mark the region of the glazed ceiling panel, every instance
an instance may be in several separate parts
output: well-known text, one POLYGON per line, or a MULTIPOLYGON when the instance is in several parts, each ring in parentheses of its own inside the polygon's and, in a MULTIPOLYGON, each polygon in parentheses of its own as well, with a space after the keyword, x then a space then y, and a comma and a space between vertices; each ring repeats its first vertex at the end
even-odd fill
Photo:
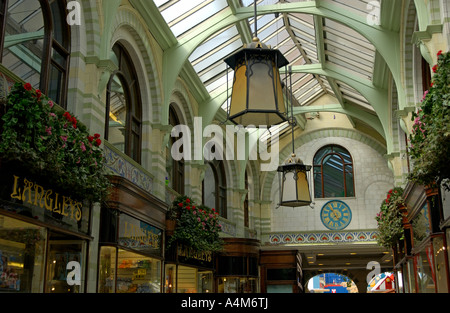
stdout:
MULTIPOLYGON (((275 13, 258 15, 256 26, 257 35, 261 42, 281 52, 289 62, 289 66, 298 66, 301 72, 301 66, 323 62, 323 69, 332 66, 334 70, 343 71, 355 79, 373 80, 376 50, 370 42, 356 31, 338 22, 324 17, 315 19, 313 15, 301 13, 275 13)), ((224 59, 241 49, 245 43, 243 38, 251 38, 255 33, 255 21, 253 16, 247 20, 223 29, 209 38, 197 47, 188 59, 208 92, 226 92, 227 86, 230 91, 234 71, 227 68, 224 59)), ((180 40, 187 34, 215 24, 223 17, 218 14, 229 13, 242 7, 253 7, 254 0, 210 0, 206 1, 194 0, 153 0, 175 36, 180 40), (233 10, 227 3, 233 4, 233 10)), ((306 106, 324 94, 334 95, 345 102, 350 102, 361 108, 374 112, 368 101, 360 93, 343 82, 336 82, 323 75, 303 73, 293 73, 292 78, 293 93, 296 99, 295 105, 306 106)), ((320 0, 335 9, 337 12, 344 11, 356 16, 363 17, 372 13, 374 9, 369 0, 320 0)), ((302 2, 308 0, 291 1, 259 0, 256 7, 294 2, 302 2)), ((222 107, 226 110, 226 101, 222 107)), ((282 80, 287 78, 283 73, 282 80)))

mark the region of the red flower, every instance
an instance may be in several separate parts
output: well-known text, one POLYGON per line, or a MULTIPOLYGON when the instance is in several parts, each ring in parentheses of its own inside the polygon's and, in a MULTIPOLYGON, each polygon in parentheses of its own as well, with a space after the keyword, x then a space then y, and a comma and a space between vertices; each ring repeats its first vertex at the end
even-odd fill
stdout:
POLYGON ((438 68, 438 67, 437 63, 432 69, 434 73, 436 73, 438 68))
POLYGON ((179 208, 180 207, 183 207, 183 203, 179 202, 181 203, 178 203, 179 208))
POLYGON ((95 143, 96 143, 97 146, 100 146, 101 144, 101 140, 100 139, 96 139, 95 143))
POLYGON ((32 89, 32 87, 30 83, 26 83, 25 85, 24 83, 24 88, 29 91, 33 90, 32 89))
POLYGON ((95 135, 94 133, 94 138, 100 138, 100 134, 96 133, 95 135))
POLYGON ((192 209, 191 208, 189 205, 185 208, 188 210, 192 209))
POLYGON ((38 89, 37 88, 36 93, 38 99, 42 96, 42 92, 38 89))
POLYGON ((190 203, 190 199, 188 197, 186 200, 187 203, 190 203))
POLYGON ((442 54, 442 50, 438 51, 437 55, 438 57, 442 54))
POLYGON ((91 142, 95 139, 93 138, 95 137, 91 136, 86 137, 88 138, 89 142, 91 142))

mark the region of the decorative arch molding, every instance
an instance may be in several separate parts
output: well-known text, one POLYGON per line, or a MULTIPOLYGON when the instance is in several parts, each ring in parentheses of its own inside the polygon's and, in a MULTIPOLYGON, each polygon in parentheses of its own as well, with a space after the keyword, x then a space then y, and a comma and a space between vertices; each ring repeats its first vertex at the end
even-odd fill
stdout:
MULTIPOLYGON (((302 134, 294 140, 294 145, 298 148, 314 140, 332 137, 336 137, 352 139, 369 146, 379 153, 379 154, 384 156, 387 152, 386 147, 374 139, 357 130, 340 128, 332 128, 330 129, 322 129, 302 134)), ((265 172, 265 174, 261 180, 261 200, 266 201, 270 201, 270 197, 272 193, 272 185, 276 174, 273 170, 272 172, 265 172)), ((291 143, 290 143, 280 149, 279 160, 280 163, 284 161, 292 152, 291 148, 291 143)))
MULTIPOLYGON (((190 97, 187 89, 181 79, 177 79, 177 80, 171 94, 169 103, 176 106, 173 108, 175 108, 181 123, 187 125, 192 131, 194 124, 194 113, 192 109, 192 104, 190 101, 190 97)), ((168 122, 167 120, 162 122, 168 122)))
POLYGON ((115 41, 119 40, 121 30, 124 30, 130 34, 137 45, 132 47, 135 52, 139 51, 142 62, 138 72, 145 73, 145 81, 140 82, 147 89, 142 91, 143 96, 143 106, 144 120, 159 123, 160 111, 162 100, 162 96, 161 85, 159 80, 158 69, 153 55, 155 54, 152 44, 151 36, 145 28, 145 24, 139 14, 130 7, 125 6, 119 8, 117 11, 108 33, 102 35, 108 37, 108 47, 101 47, 101 52, 106 49, 108 54, 104 58, 109 59, 109 52, 115 41))

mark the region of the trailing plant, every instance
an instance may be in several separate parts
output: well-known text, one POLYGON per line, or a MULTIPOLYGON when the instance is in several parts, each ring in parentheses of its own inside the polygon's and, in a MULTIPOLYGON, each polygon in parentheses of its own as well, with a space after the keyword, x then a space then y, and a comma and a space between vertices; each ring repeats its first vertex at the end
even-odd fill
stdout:
POLYGON ((176 219, 176 227, 173 234, 168 241, 168 246, 175 242, 182 243, 199 251, 218 251, 222 249, 223 242, 219 235, 222 226, 219 221, 218 214, 215 209, 202 205, 197 206, 193 200, 186 196, 178 196, 173 202, 171 207, 168 212, 167 219, 176 219))
POLYGON ((77 118, 70 113, 57 108, 52 101, 38 90, 33 90, 30 84, 16 83, 7 97, 6 112, 2 117, 3 123, 0 145, 0 155, 2 162, 2 167, 9 163, 26 168, 29 173, 44 179, 49 183, 68 191, 75 197, 95 202, 105 198, 110 185, 108 180, 103 173, 103 167, 105 160, 102 154, 100 134, 90 135, 86 127, 78 122, 77 118))
POLYGON ((380 211, 376 216, 378 230, 377 241, 378 244, 387 248, 393 248, 397 242, 404 239, 404 232, 402 224, 403 216, 400 208, 405 206, 403 196, 403 188, 399 187, 396 187, 388 191, 386 198, 381 202, 380 211))
POLYGON ((413 127, 410 137, 409 152, 414 165, 409 177, 412 180, 426 186, 443 182, 443 187, 450 191, 450 184, 448 178, 450 178, 450 168, 448 165, 450 161, 450 53, 443 53, 439 50, 438 55, 438 62, 433 68, 434 75, 432 79, 431 87, 424 94, 420 108, 412 114, 413 127))

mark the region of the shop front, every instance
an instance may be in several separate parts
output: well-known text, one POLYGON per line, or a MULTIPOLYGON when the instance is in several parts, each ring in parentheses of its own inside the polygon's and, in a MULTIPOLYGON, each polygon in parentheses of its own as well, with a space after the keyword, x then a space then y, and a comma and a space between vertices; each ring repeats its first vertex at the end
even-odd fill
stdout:
POLYGON ((86 288, 86 277, 87 249, 92 239, 90 235, 90 225, 91 205, 86 201, 76 199, 66 191, 58 186, 49 186, 41 177, 28 173, 23 169, 15 168, 3 169, 0 173, 0 292, 17 293, 83 293, 86 288))
POLYGON ((214 253, 210 251, 197 251, 190 247, 180 243, 173 243, 167 251, 164 278, 164 293, 211 293, 215 292, 213 283, 214 267, 214 253))
POLYGON ((445 232, 445 222, 442 197, 436 188, 426 188, 413 184, 409 184, 405 190, 405 200, 408 207, 408 221, 405 226, 405 237, 402 243, 401 241, 396 250, 396 264, 398 279, 402 279, 402 283, 398 292, 413 293, 447 293, 449 290, 449 267, 447 249, 447 240, 445 232))
POLYGON ((218 293, 255 293, 259 292, 259 270, 258 266, 259 258, 259 252, 260 242, 254 239, 238 238, 224 238, 224 244, 223 251, 219 253, 216 262, 216 289, 218 293))
POLYGON ((101 209, 100 226, 100 238, 98 280, 98 293, 161 293, 162 268, 164 256, 163 251, 163 237, 165 204, 137 187, 130 182, 119 177, 110 177, 114 187, 110 198, 101 209))

